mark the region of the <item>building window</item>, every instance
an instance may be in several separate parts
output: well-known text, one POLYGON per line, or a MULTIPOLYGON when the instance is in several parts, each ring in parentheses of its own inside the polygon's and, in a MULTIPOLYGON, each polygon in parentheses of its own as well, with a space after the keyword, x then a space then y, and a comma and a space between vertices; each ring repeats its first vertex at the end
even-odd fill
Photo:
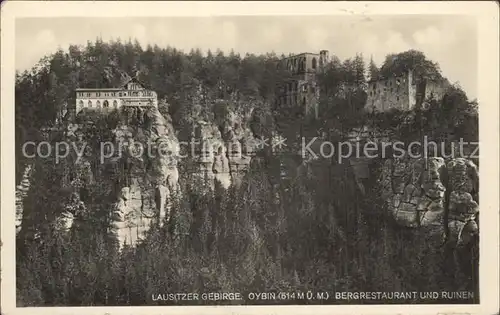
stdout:
POLYGON ((104 109, 105 108, 108 108, 109 107, 109 103, 106 99, 103 104, 104 109))
POLYGON ((316 69, 317 65, 317 61, 316 58, 313 58, 312 61, 312 68, 315 69, 316 69))
POLYGON ((96 107, 99 108, 101 108, 101 104, 99 100, 96 102, 96 107))
POLYGON ((88 102, 88 107, 91 108, 92 108, 93 104, 92 106, 92 102, 90 99, 88 102))
POLYGON ((81 100, 80 99, 79 106, 81 108, 85 107, 84 106, 84 102, 81 100))
POLYGON ((118 103, 115 99, 113 102, 113 107, 116 109, 118 107, 118 103))
POLYGON ((119 96, 120 97, 122 97, 122 93, 120 91, 119 96))
POLYGON ((398 97, 397 95, 396 100, 399 101, 399 96, 398 97))
POLYGON ((305 105, 306 103, 306 99, 304 96, 302 100, 302 105, 305 105))
POLYGON ((90 97, 91 95, 91 93, 89 91, 87 94, 87 97, 90 97))

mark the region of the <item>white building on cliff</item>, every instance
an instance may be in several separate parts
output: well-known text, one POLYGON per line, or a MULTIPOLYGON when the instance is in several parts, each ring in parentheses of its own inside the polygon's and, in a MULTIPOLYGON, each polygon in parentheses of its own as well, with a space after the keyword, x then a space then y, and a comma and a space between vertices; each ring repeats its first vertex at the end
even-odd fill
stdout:
POLYGON ((85 109, 89 109, 106 111, 112 109, 117 109, 121 107, 147 107, 152 106, 157 107, 158 105, 157 95, 155 91, 149 90, 139 81, 135 78, 130 78, 119 87, 115 88, 80 88, 76 89, 76 114, 85 108, 85 109))

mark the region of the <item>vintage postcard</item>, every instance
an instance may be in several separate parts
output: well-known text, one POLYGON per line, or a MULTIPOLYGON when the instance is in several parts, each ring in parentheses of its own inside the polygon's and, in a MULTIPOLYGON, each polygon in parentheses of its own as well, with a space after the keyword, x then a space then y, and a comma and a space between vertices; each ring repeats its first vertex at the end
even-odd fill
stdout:
POLYGON ((1 7, 1 314, 332 314, 495 314, 499 307, 499 128, 499 59, 498 4, 494 2, 151 2, 141 1, 65 2, 7 1, 1 7))

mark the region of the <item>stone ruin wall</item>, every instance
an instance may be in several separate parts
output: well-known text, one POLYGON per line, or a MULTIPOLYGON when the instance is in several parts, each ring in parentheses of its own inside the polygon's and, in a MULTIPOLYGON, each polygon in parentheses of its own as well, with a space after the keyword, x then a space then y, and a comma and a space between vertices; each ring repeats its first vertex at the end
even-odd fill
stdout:
POLYGON ((406 75, 388 78, 381 80, 368 82, 367 99, 365 107, 368 111, 375 109, 380 112, 386 111, 392 109, 408 110, 414 108, 417 104, 417 99, 422 91, 425 100, 430 98, 439 99, 443 97, 447 89, 448 85, 443 81, 438 81, 428 80, 424 82, 418 83, 411 71, 406 75))
POLYGON ((443 97, 445 93, 447 88, 446 84, 444 84, 440 82, 432 81, 428 81, 425 86, 425 98, 426 100, 430 98, 434 99, 438 99, 443 97))
POLYGON ((386 111, 393 108, 398 108, 404 110, 409 109, 410 99, 415 96, 411 92, 412 86, 408 76, 402 76, 398 77, 392 77, 384 80, 380 80, 372 82, 369 82, 368 87, 367 94, 366 108, 370 110, 374 107, 378 112, 386 111))

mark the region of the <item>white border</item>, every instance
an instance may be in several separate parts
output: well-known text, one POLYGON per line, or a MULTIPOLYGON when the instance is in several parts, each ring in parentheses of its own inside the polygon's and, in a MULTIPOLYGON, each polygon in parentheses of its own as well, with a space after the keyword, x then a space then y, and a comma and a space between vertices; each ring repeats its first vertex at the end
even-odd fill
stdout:
POLYGON ((498 200, 499 186, 499 132, 499 71, 499 10, 497 2, 392 2, 289 2, 232 2, 149 2, 145 1, 115 2, 86 2, 82 1, 68 2, 52 1, 48 2, 8 1, 1 4, 1 143, 1 239, 3 243, 1 250, 1 298, 2 314, 176 314, 194 313, 199 314, 291 314, 328 314, 333 311, 337 313, 390 314, 404 313, 419 314, 458 313, 481 314, 496 314, 499 309, 499 204, 498 200), (177 306, 163 307, 157 306, 135 307, 15 308, 15 273, 14 186, 14 89, 15 65, 14 60, 15 38, 14 21, 16 17, 52 17, 56 16, 107 17, 245 15, 340 15, 360 14, 367 15, 424 14, 471 15, 476 17, 478 22, 478 81, 478 99, 480 106, 481 173, 480 182, 481 213, 480 250, 480 305, 392 305, 336 306, 229 306, 220 307, 198 306, 177 306))

